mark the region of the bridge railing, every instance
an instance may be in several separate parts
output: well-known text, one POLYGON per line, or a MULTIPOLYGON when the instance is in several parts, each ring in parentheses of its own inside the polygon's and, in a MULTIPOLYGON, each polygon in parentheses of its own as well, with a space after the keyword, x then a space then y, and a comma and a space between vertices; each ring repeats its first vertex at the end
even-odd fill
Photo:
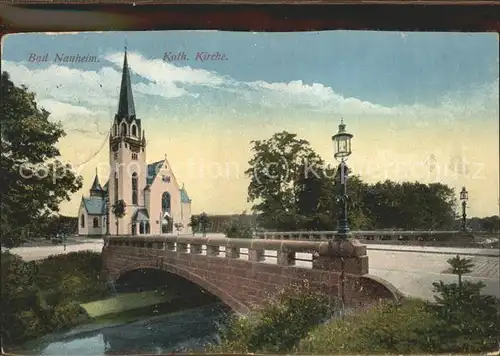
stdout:
POLYGON ((331 241, 310 241, 255 239, 243 239, 207 236, 148 236, 105 236, 105 248, 109 246, 126 247, 149 251, 148 254, 160 254, 166 251, 184 254, 202 255, 232 259, 241 259, 253 262, 276 264, 283 266, 294 266, 317 269, 340 269, 340 259, 338 259, 339 265, 332 263, 336 253, 342 252, 342 263, 349 263, 353 266, 350 273, 365 274, 368 270, 368 259, 365 246, 355 242, 350 242, 348 247, 334 246, 331 241))
MULTIPOLYGON (((457 238, 473 238, 472 234, 468 232, 458 231, 351 231, 350 236, 356 239, 366 241, 412 241, 434 241, 432 240, 440 241, 453 240, 457 238)), ((254 239, 287 240, 329 240, 335 237, 337 233, 336 231, 290 231, 288 232, 258 232, 254 233, 254 239)))

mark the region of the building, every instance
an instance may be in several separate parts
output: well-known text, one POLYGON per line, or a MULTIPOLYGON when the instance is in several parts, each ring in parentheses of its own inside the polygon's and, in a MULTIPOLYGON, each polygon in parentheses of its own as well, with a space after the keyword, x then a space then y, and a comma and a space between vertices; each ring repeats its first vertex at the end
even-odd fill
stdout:
POLYGON ((117 235, 157 234, 174 232, 187 233, 191 232, 189 225, 191 217, 191 202, 184 185, 180 186, 166 157, 162 160, 150 164, 146 164, 146 141, 141 119, 136 116, 126 50, 125 52, 118 107, 109 135, 109 153, 110 173, 108 182, 101 186, 97 172, 91 187, 89 197, 82 197, 78 215, 79 219, 79 235, 102 235, 106 234, 117 235), (125 204, 125 216, 118 218, 113 214, 113 204, 122 199, 125 204))

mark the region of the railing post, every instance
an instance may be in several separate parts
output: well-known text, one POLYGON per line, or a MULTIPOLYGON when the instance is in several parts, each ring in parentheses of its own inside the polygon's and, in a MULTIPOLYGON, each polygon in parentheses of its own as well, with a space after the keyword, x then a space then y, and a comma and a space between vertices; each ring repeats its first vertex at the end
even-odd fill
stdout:
POLYGON ((188 248, 188 244, 186 243, 181 243, 177 242, 177 247, 176 251, 179 252, 183 253, 187 253, 188 248))
POLYGON ((286 250, 278 250, 277 253, 277 264, 279 265, 286 266, 290 266, 295 265, 295 252, 291 252, 286 250))
POLYGON ((313 269, 320 269, 334 271, 356 275, 363 275, 368 273, 368 258, 366 250, 366 246, 361 244, 358 240, 350 239, 344 240, 331 240, 327 242, 326 241, 321 244, 318 253, 313 258, 313 269))
POLYGON ((260 262, 264 260, 265 260, 265 250, 263 249, 249 249, 248 252, 248 260, 252 262, 260 262))
POLYGON ((206 245, 206 255, 209 256, 219 256, 220 252, 220 247, 217 245, 206 245))
POLYGON ((193 254, 201 254, 202 252, 202 245, 200 244, 190 244, 190 253, 193 254))
POLYGON ((225 257, 227 258, 236 259, 240 257, 240 252, 238 247, 228 246, 226 246, 225 253, 225 257))

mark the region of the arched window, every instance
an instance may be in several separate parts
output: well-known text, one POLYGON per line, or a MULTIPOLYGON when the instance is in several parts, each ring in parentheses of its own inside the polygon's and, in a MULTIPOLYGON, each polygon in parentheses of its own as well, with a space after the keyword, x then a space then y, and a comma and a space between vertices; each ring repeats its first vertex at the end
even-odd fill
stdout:
POLYGON ((118 193, 119 186, 118 176, 118 172, 115 172, 114 177, 114 202, 118 201, 119 194, 118 193))
POLYGON ((168 192, 164 192, 162 196, 162 211, 165 212, 169 212, 170 214, 171 206, 171 197, 169 193, 168 192))
POLYGON ((94 217, 93 220, 93 226, 94 228, 98 228, 99 226, 99 219, 96 217, 94 217))
POLYGON ((139 234, 144 234, 144 224, 141 222, 139 225, 139 234))
POLYGON ((137 173, 134 172, 132 175, 132 204, 137 205, 138 203, 138 177, 137 173))
POLYGON ((150 223, 148 222, 146 222, 145 231, 146 234, 149 234, 150 232, 150 223))
POLYGON ((132 133, 132 135, 136 137, 137 135, 137 129, 136 125, 132 125, 131 129, 132 133))
POLYGON ((126 123, 122 123, 121 126, 121 134, 122 136, 126 136, 127 134, 127 127, 126 123))
POLYGON ((85 226, 85 217, 82 213, 80 221, 81 223, 81 227, 84 228, 85 226))

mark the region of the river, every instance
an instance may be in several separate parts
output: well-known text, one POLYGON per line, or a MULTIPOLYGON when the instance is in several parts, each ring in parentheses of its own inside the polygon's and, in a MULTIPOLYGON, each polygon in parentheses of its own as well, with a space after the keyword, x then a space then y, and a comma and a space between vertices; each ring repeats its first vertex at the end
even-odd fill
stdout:
POLYGON ((122 324, 102 326, 90 325, 78 327, 68 332, 50 335, 25 345, 23 354, 55 356, 64 355, 73 356, 90 355, 97 356, 121 354, 157 354, 177 352, 200 352, 210 343, 217 343, 219 331, 224 324, 231 312, 223 304, 216 303, 199 307, 122 324))

